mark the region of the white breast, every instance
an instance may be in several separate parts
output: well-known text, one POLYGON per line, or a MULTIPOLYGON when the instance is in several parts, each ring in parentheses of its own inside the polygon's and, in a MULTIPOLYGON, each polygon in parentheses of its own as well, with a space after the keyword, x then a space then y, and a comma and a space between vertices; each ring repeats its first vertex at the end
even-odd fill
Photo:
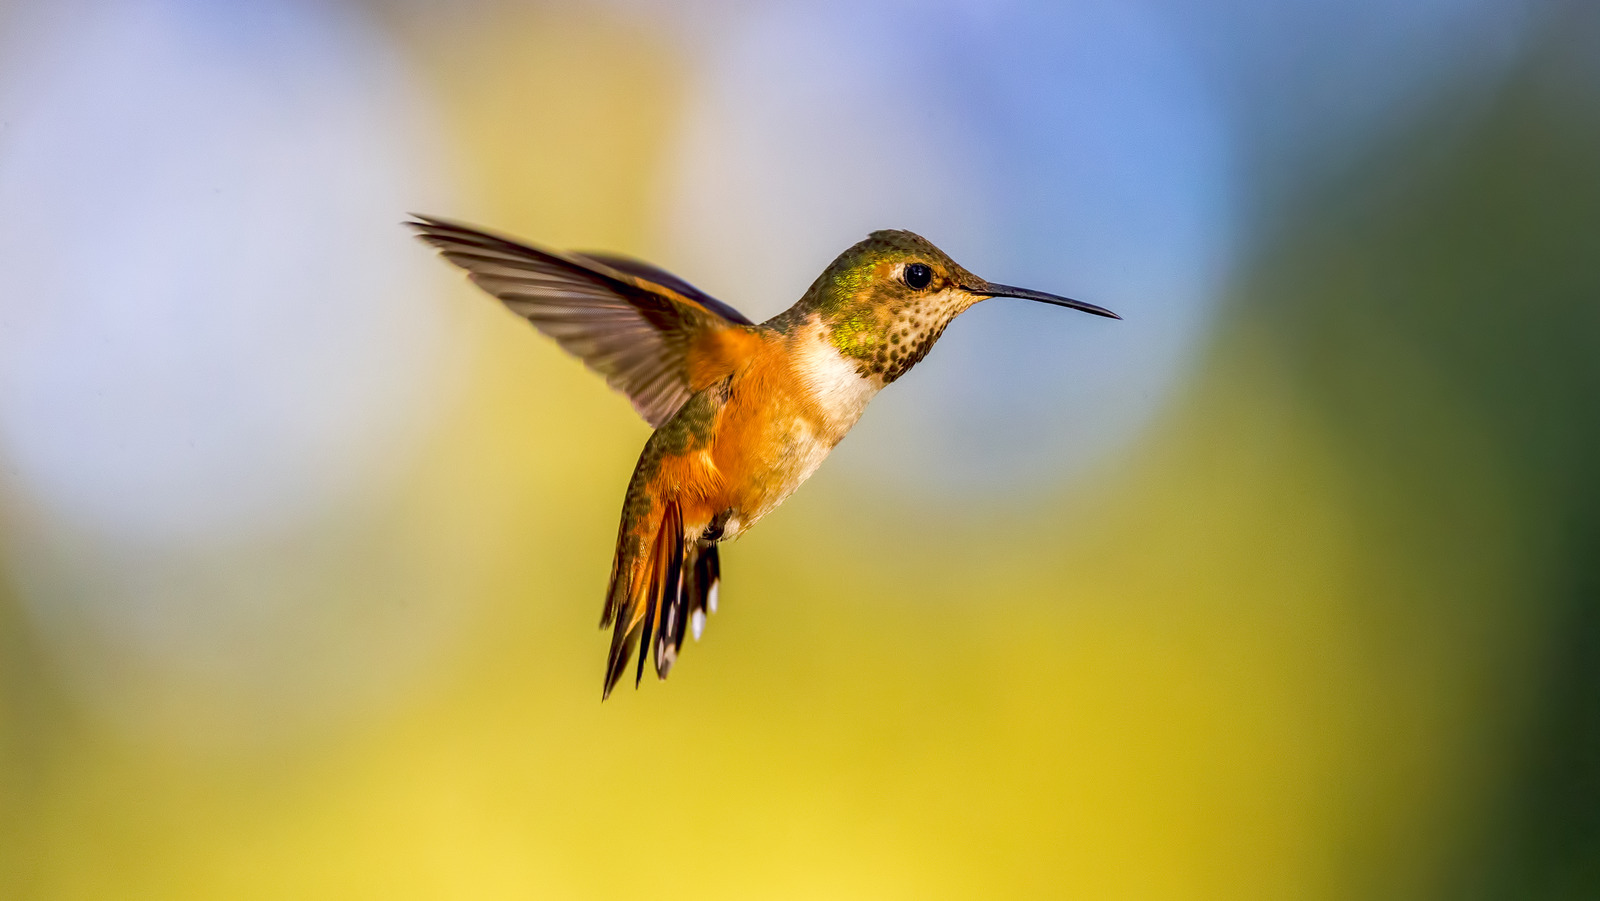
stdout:
POLYGON ((835 443, 856 423, 867 404, 882 386, 878 379, 860 375, 853 361, 845 357, 823 337, 823 330, 819 327, 802 334, 795 356, 795 369, 809 393, 829 417, 828 425, 832 440, 829 444, 835 443))

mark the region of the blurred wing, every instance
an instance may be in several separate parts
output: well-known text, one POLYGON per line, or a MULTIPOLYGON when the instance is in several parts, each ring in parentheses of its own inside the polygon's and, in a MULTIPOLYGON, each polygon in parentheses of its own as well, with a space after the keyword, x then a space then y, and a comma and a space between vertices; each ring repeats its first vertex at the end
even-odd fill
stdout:
POLYGON ((646 264, 617 257, 563 253, 531 246, 444 220, 419 215, 407 224, 446 258, 467 271, 470 279, 602 375, 610 386, 628 396, 636 410, 653 427, 659 427, 689 399, 688 356, 692 343, 710 331, 751 324, 748 319, 677 278, 646 264))

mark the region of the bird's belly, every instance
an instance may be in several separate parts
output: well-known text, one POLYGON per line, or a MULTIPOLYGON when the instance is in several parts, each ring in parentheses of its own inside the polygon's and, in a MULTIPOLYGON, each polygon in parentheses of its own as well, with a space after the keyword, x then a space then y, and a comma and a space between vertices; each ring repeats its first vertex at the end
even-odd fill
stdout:
POLYGON ((730 487, 730 515, 723 537, 733 538, 777 507, 814 473, 836 444, 804 418, 795 418, 783 423, 773 423, 765 440, 757 444, 765 451, 756 459, 743 461, 745 477, 730 487))
POLYGON ((776 508, 810 477, 857 420, 879 385, 862 377, 817 335, 811 335, 797 350, 786 343, 780 352, 759 357, 733 381, 717 420, 717 436, 710 450, 722 506, 715 506, 710 516, 721 517, 723 537, 734 537, 776 508))

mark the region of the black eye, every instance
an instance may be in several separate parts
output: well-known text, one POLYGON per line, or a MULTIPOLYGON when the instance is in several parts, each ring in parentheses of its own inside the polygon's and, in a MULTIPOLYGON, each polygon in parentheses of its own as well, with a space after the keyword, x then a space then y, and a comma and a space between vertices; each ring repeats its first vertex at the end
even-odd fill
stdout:
POLYGON ((912 263, 905 266, 903 273, 903 279, 906 285, 915 290, 921 290, 927 287, 932 279, 932 269, 923 263, 912 263))

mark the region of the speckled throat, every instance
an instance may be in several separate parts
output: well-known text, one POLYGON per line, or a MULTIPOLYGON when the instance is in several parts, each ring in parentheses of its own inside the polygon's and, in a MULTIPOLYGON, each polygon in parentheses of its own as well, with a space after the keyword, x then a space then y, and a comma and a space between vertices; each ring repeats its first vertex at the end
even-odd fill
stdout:
POLYGON ((892 383, 925 357, 953 319, 972 304, 970 297, 953 292, 945 292, 942 297, 930 298, 921 302, 883 309, 879 312, 880 322, 873 331, 875 340, 857 340, 849 350, 858 372, 865 377, 876 377, 883 384, 892 383))

